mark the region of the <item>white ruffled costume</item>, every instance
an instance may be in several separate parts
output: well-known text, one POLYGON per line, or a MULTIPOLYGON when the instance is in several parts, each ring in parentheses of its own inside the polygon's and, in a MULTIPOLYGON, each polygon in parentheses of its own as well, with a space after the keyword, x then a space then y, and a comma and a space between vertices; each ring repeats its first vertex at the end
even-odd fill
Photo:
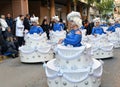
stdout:
MULTIPOLYGON (((20 58, 21 62, 28 63, 29 63, 44 62, 52 59, 53 57, 53 53, 52 46, 48 44, 47 45, 47 40, 46 33, 40 34, 35 33, 33 34, 26 33, 25 36, 25 45, 20 47, 19 49, 20 51, 20 58)), ((33 21, 37 22, 38 20, 39 19, 35 17, 35 19, 33 18, 30 20, 33 21)))
MULTIPOLYGON (((113 44, 108 41, 108 37, 107 34, 100 34, 102 35, 96 34, 98 36, 90 35, 86 36, 88 37, 88 44, 89 42, 92 46, 92 57, 95 58, 101 59, 104 58, 102 59, 107 58, 113 57, 113 44)), ((94 21, 93 19, 95 26, 97 21, 98 22, 100 23, 100 18, 95 18, 94 21)))
MULTIPOLYGON (((79 47, 75 47, 69 46, 58 45, 55 50, 56 57, 57 58, 50 61, 46 64, 44 64, 46 74, 48 82, 48 86, 51 87, 99 87, 101 83, 102 68, 103 70, 102 63, 95 59, 92 59, 91 56, 91 45, 87 44, 79 47)), ((71 20, 71 17, 79 17, 80 13, 76 12, 70 12, 72 13, 68 14, 68 21, 69 19, 71 20)), ((79 25, 81 25, 80 21, 79 20, 79 25)), ((72 20, 75 21, 74 18, 72 20)), ((77 24, 78 22, 75 24, 77 24)))

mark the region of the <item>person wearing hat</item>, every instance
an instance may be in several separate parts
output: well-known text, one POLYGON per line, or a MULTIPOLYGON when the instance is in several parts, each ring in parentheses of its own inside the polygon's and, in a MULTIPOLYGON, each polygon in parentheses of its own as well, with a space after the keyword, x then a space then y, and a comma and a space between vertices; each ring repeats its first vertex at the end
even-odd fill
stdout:
POLYGON ((102 20, 102 24, 99 26, 103 27, 107 27, 109 25, 107 25, 105 20, 102 20))
POLYGON ((108 31, 112 32, 110 33, 115 32, 115 28, 116 28, 114 25, 115 21, 111 19, 109 22, 110 22, 110 25, 108 29, 106 30, 108 31))
POLYGON ((119 22, 120 18, 116 18, 115 21, 115 27, 118 28, 119 27, 120 29, 120 23, 119 22))
POLYGON ((38 26, 36 21, 33 21, 32 24, 33 25, 30 29, 29 33, 32 34, 37 33, 38 34, 42 34, 43 33, 43 29, 39 26, 38 26))
POLYGON ((103 29, 100 25, 100 18, 96 18, 92 21, 94 21, 94 26, 92 30, 92 35, 97 36, 97 34, 102 35, 102 34, 106 34, 103 29))
POLYGON ((58 16, 53 16, 55 17, 52 17, 53 22, 54 21, 53 27, 53 31, 60 31, 64 29, 64 28, 59 21, 59 20, 58 16))
POLYGON ((72 12, 67 15, 67 19, 71 26, 69 27, 71 27, 71 31, 67 34, 66 38, 59 40, 58 44, 59 42, 59 44, 62 43, 66 46, 69 45, 74 47, 78 47, 82 45, 81 42, 82 36, 82 32, 81 34, 80 28, 82 25, 82 20, 80 18, 80 13, 78 12, 72 12))

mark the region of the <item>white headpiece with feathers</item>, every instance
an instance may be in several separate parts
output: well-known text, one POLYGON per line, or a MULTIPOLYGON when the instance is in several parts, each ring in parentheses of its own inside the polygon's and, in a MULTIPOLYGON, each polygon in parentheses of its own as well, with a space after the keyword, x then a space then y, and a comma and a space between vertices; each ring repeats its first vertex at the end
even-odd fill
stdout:
POLYGON ((71 21, 79 27, 83 26, 82 25, 82 22, 80 13, 78 12, 73 11, 67 15, 67 20, 70 21, 71 21))

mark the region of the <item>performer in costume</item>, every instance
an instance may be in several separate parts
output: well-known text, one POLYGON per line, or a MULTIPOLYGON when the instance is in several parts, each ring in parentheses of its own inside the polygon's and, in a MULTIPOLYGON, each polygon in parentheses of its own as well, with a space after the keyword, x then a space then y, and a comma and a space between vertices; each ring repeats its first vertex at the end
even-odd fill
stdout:
POLYGON ((54 16, 52 19, 54 20, 53 29, 53 31, 60 31, 64 29, 64 25, 59 22, 59 20, 58 16, 54 16))
POLYGON ((37 26, 37 22, 35 21, 32 23, 33 25, 30 29, 29 33, 32 34, 37 33, 38 34, 42 34, 43 33, 43 29, 39 26, 37 26))
POLYGON ((108 29, 106 30, 108 31, 115 32, 115 28, 116 28, 114 24, 116 22, 114 20, 110 20, 110 25, 108 29))
POLYGON ((81 17, 79 12, 72 12, 68 14, 67 19, 70 23, 71 27, 71 30, 67 35, 65 39, 61 39, 59 42, 59 43, 63 43, 65 46, 70 45, 72 45, 74 47, 78 47, 82 45, 81 42, 82 36, 82 32, 81 34, 80 28, 82 25, 82 20, 79 18, 81 17))
POLYGON ((95 25, 92 30, 92 35, 96 35, 95 36, 98 34, 101 35, 102 34, 106 34, 103 29, 104 28, 100 27, 100 18, 95 18, 94 21, 94 25, 95 25))
POLYGON ((103 27, 107 27, 109 25, 107 25, 105 20, 102 20, 102 24, 99 26, 103 27))

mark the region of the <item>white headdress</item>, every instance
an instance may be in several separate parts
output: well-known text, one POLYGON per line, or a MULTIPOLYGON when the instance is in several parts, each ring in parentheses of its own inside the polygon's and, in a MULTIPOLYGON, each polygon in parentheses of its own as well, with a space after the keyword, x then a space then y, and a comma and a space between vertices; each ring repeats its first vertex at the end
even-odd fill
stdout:
POLYGON ((106 21, 104 20, 100 21, 103 23, 106 23, 106 21))
POLYGON ((59 17, 57 16, 52 17, 53 20, 59 21, 59 17))
POLYGON ((100 23, 101 22, 99 17, 94 19, 93 20, 94 24, 96 27, 96 23, 99 22, 100 23))
POLYGON ((38 24, 40 23, 38 22, 39 18, 34 16, 30 18, 31 22, 36 22, 38 24))
POLYGON ((99 22, 100 22, 100 18, 97 18, 93 19, 93 21, 94 23, 99 22))
POLYGON ((73 11, 67 15, 67 20, 70 21, 71 21, 79 27, 83 26, 82 25, 82 22, 80 13, 78 12, 73 11))

